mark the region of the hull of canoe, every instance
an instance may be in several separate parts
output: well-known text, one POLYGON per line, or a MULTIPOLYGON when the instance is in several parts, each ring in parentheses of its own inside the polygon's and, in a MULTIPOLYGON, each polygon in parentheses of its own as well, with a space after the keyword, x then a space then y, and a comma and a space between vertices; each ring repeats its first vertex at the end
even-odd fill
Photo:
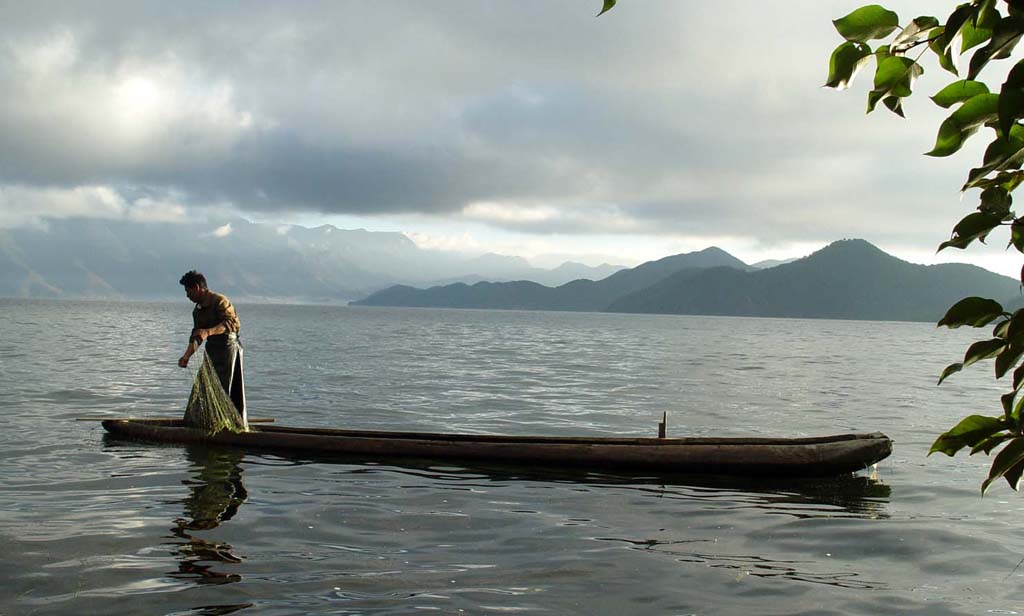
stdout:
POLYGON ((886 458, 892 451, 892 441, 880 433, 839 435, 816 438, 650 438, 509 436, 368 431, 258 426, 250 432, 238 434, 223 432, 213 435, 182 426, 180 421, 156 420, 107 420, 102 423, 107 432, 123 438, 166 443, 203 443, 306 455, 353 455, 378 460, 400 457, 470 460, 553 467, 582 466, 597 470, 645 468, 669 472, 771 476, 825 476, 855 472, 886 458))

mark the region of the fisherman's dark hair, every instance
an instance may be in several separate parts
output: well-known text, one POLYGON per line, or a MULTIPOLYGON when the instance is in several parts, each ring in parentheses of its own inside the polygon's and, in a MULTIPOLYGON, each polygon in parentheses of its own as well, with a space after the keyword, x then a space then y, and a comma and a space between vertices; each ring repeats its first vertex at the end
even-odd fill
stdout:
POLYGON ((181 285, 187 288, 189 287, 198 286, 203 289, 207 289, 207 282, 204 275, 195 270, 191 270, 184 274, 179 281, 181 285))

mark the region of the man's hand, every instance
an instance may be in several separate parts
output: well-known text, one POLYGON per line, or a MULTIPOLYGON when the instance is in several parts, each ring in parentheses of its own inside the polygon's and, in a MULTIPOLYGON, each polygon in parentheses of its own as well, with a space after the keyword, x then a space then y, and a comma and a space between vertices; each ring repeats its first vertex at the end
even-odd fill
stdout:
POLYGON ((187 368, 190 358, 190 356, 186 354, 179 358, 178 363, 179 367, 183 368, 187 368))

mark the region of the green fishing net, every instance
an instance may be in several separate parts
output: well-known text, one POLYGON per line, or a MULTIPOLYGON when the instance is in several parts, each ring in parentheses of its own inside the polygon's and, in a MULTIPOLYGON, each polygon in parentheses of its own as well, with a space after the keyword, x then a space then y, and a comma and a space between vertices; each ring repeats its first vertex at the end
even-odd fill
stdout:
POLYGON ((221 383, 211 360, 204 352, 203 358, 193 376, 193 384, 191 394, 184 415, 184 424, 189 427, 201 430, 209 434, 214 434, 223 430, 234 432, 247 432, 248 428, 241 415, 232 402, 221 383))

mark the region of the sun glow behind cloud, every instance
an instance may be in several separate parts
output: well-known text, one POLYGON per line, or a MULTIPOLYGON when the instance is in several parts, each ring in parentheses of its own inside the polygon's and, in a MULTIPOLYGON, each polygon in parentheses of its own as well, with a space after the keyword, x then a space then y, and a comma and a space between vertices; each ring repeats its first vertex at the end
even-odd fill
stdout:
POLYGON ((90 57, 92 41, 88 31, 56 27, 41 36, 10 36, 0 48, 0 61, 8 61, 7 71, 0 71, 8 100, 0 103, 0 119, 27 136, 22 139, 8 130, 5 147, 18 149, 22 156, 49 161, 51 175, 67 167, 81 174, 130 176, 147 167, 172 165, 177 171, 226 157, 245 135, 274 126, 275 122, 242 107, 231 79, 213 76, 202 66, 188 61, 171 52, 149 57, 128 54, 100 60, 90 57))
POLYGON ((150 116, 157 110, 162 98, 161 92, 153 81, 144 77, 132 77, 120 83, 115 89, 115 102, 119 116, 137 119, 144 119, 150 116))

